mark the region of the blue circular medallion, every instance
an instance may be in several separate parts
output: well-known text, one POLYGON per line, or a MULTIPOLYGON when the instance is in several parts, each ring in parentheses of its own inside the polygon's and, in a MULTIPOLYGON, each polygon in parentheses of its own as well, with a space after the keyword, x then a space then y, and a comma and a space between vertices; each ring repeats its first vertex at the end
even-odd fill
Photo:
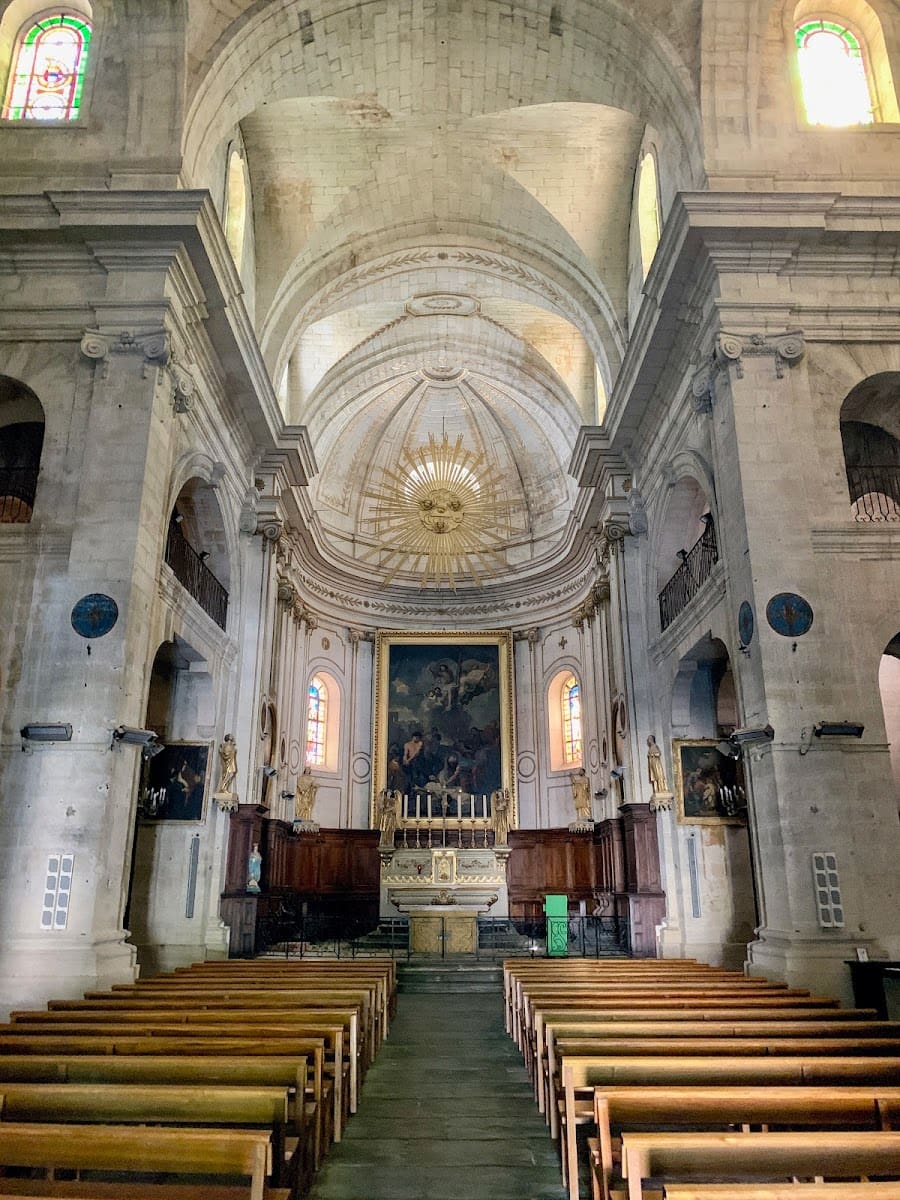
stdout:
POLYGON ((766 611, 767 620, 774 631, 785 637, 798 637, 807 633, 813 622, 813 611, 809 603, 802 597, 794 593, 779 593, 772 597, 768 603, 766 611))
POLYGON ((102 637, 114 627, 118 618, 118 607, 113 598, 101 593, 93 593, 85 596, 76 602, 71 612, 71 623, 74 630, 82 637, 88 639, 102 637))
POLYGON ((749 646, 753 638, 755 627, 755 622, 753 609, 749 602, 743 601, 740 606, 738 616, 738 630, 741 643, 744 647, 749 646))

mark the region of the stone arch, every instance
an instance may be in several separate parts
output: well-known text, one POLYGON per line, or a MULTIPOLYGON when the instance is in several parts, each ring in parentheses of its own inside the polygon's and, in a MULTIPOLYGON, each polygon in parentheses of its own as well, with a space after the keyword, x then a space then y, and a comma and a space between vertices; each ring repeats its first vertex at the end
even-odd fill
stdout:
POLYGON ((703 559, 694 592, 701 586, 718 554, 715 545, 715 514, 712 502, 712 485, 704 464, 697 456, 682 456, 678 466, 671 469, 674 476, 660 502, 651 538, 648 606, 659 611, 661 628, 665 629, 685 606, 672 603, 667 588, 684 568, 685 561, 692 552, 703 559))
POLYGON ((8 376, 0 375, 0 523, 26 524, 31 521, 36 497, 45 429, 45 416, 43 407, 34 392, 21 382, 8 376))
POLYGON ((845 398, 840 408, 840 428, 851 506, 856 520, 862 522, 900 521, 900 372, 886 371, 864 379, 852 389, 845 398))
POLYGON ((504 43, 513 42, 512 53, 501 57, 490 31, 496 0, 481 8, 467 2, 424 35, 426 45, 413 62, 411 48, 424 38, 412 9, 401 15, 394 36, 402 49, 399 67, 376 52, 383 33, 377 27, 378 4, 365 2, 342 8, 332 0, 313 0, 299 37, 296 10, 291 4, 261 4, 223 29, 215 45, 208 45, 197 73, 185 123, 184 146, 185 174, 194 186, 203 186, 209 160, 232 127, 261 104, 295 96, 334 95, 354 106, 364 121, 382 110, 404 112, 404 79, 410 95, 426 82, 415 78, 416 64, 432 53, 440 68, 445 61, 466 64, 457 90, 447 99, 450 109, 467 115, 562 99, 610 104, 654 121, 671 143, 672 160, 699 172, 700 123, 696 94, 687 68, 657 26, 636 19, 631 10, 617 4, 577 11, 559 44, 559 55, 546 55, 545 28, 541 20, 512 20, 506 25, 504 43), (525 81, 513 71, 520 56, 542 66, 525 81), (462 79, 474 75, 490 82, 482 94, 462 88, 462 79))

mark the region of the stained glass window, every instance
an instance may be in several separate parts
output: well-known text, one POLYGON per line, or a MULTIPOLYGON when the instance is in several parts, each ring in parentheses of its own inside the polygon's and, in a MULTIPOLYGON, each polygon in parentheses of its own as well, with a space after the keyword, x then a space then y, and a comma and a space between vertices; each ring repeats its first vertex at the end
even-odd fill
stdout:
POLYGON ((316 675, 309 685, 308 700, 306 766, 324 766, 326 761, 326 741, 327 691, 324 681, 316 675))
POLYGON ((561 695, 564 760, 567 765, 580 764, 582 760, 582 731, 580 685, 573 674, 564 682, 561 695))
POLYGON ((843 126, 872 123, 874 119, 872 97, 861 42, 849 29, 833 21, 815 19, 796 28, 796 43, 802 92, 808 123, 818 125, 843 126))
POLYGON ((57 13, 39 19, 26 29, 19 42, 15 57, 3 116, 8 119, 71 120, 78 116, 82 97, 87 56, 92 27, 80 16, 57 13))

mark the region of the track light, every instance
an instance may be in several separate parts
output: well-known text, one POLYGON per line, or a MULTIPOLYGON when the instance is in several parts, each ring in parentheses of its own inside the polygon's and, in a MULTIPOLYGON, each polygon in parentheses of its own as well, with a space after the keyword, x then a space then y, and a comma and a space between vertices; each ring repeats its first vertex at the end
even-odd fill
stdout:
POLYGON ((137 728, 120 725, 112 731, 113 744, 137 745, 146 747, 158 741, 158 734, 151 730, 137 728))
POLYGON ((864 731, 864 726, 861 722, 840 721, 838 722, 819 722, 814 726, 813 731, 816 737, 824 737, 837 736, 861 738, 864 731))
POLYGON ((34 723, 24 725, 20 731, 20 735, 23 741, 46 742, 66 742, 72 739, 72 726, 68 723, 34 723))
POLYGON ((270 779, 276 777, 278 772, 276 768, 272 766, 264 766, 261 768, 263 776, 267 779, 270 779))

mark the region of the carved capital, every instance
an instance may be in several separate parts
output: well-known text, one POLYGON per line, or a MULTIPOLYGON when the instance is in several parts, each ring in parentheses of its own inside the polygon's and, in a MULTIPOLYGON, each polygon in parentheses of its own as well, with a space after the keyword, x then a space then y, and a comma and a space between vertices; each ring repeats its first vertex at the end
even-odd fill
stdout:
POLYGON ((292 608, 296 600, 296 590, 291 582, 283 578, 279 578, 278 582, 277 597, 279 602, 287 608, 292 608))
POLYGON ((81 353, 90 360, 103 362, 103 376, 107 375, 111 355, 120 354, 140 356, 144 358, 143 371, 145 378, 150 369, 166 366, 170 362, 171 352, 170 336, 166 330, 159 330, 141 334, 135 334, 129 331, 122 331, 117 336, 97 330, 85 329, 80 344, 81 353))
POLYGON ((755 334, 745 337, 720 332, 717 338, 714 359, 721 370, 733 365, 738 379, 744 375, 743 359, 751 357, 768 357, 773 358, 776 378, 783 378, 786 366, 792 366, 801 361, 805 353, 805 342, 802 331, 796 330, 781 334, 771 335, 755 334))
POLYGON ((277 544, 281 537, 283 532, 284 522, 280 518, 268 517, 259 524, 257 531, 262 534, 263 538, 268 542, 272 544, 277 544))
POLYGON ((714 396, 715 370, 713 362, 709 362, 693 375, 691 386, 692 405, 695 413, 708 414, 712 411, 714 396))
POLYGON ((175 413, 182 414, 189 412, 193 406, 194 398, 196 391, 196 383, 191 373, 187 368, 176 362, 172 362, 169 367, 173 392, 172 400, 175 413))

